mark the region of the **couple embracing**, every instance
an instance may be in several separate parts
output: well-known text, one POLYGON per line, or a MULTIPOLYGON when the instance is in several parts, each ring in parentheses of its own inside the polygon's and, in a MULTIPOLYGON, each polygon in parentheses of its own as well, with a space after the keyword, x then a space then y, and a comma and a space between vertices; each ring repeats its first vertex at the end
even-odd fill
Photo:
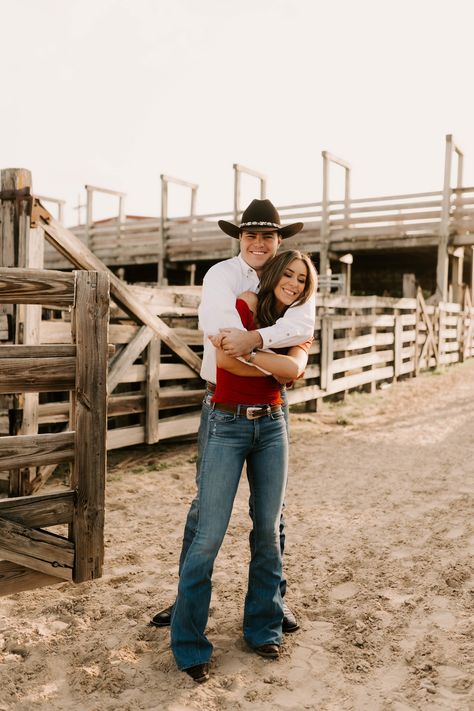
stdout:
POLYGON ((197 492, 187 516, 179 565, 178 593, 174 604, 155 615, 151 623, 159 627, 171 624, 171 646, 178 667, 198 682, 207 681, 213 648, 205 634, 210 604, 213 565, 227 529, 243 466, 246 461, 250 493, 249 505, 253 526, 250 538, 251 557, 243 625, 244 638, 251 649, 264 658, 278 659, 282 633, 298 630, 298 622, 284 601, 286 582, 282 570, 282 557, 285 540, 283 509, 288 467, 288 409, 285 386, 303 374, 314 332, 316 272, 308 256, 295 250, 277 252, 282 240, 299 232, 304 224, 298 223, 282 226, 278 212, 269 200, 253 200, 244 212, 240 226, 220 220, 219 228, 240 241, 240 255, 212 266, 204 278, 198 322, 204 335, 204 353, 201 374, 207 385, 198 435, 197 492))

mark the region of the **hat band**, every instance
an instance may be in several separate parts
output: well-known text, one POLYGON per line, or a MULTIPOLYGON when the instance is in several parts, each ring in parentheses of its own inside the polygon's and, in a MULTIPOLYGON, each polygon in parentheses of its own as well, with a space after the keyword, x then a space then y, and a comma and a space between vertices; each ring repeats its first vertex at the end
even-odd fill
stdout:
POLYGON ((272 227, 278 230, 281 228, 281 224, 273 223, 274 222, 260 221, 251 221, 249 222, 241 223, 239 228, 241 229, 242 228, 252 226, 259 226, 272 227))

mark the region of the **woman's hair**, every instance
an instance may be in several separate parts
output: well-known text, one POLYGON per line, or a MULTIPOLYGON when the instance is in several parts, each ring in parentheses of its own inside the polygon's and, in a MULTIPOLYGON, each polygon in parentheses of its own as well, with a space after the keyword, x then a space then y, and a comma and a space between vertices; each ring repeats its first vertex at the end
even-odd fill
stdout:
MULTIPOLYGON (((282 315, 282 311, 278 311, 274 290, 285 271, 292 261, 296 259, 303 261, 307 269, 306 281, 303 291, 299 297, 294 303, 301 304, 305 303, 310 297, 316 289, 317 283, 317 274, 314 266, 309 256, 297 250, 288 250, 279 253, 264 266, 261 274, 256 317, 257 322, 260 327, 272 326, 278 318, 282 315)), ((283 313, 287 310, 286 306, 283 313)))

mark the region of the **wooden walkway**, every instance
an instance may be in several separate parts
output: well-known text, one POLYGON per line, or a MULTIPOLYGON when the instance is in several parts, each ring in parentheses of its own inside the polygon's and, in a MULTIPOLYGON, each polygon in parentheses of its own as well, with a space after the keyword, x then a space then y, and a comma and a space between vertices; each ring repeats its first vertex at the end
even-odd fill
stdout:
MULTIPOLYGON (((323 215, 323 202, 278 206, 283 222, 305 221, 304 231, 284 242, 285 246, 302 249, 312 254, 320 253, 324 218, 328 223, 328 247, 330 251, 341 255, 347 252, 432 248, 436 248, 439 243, 443 217, 443 191, 354 199, 346 206, 343 201, 330 201, 328 215, 323 215)), ((231 256, 235 241, 222 233, 217 224, 218 219, 234 220, 233 212, 223 212, 166 219, 163 230, 161 218, 144 218, 128 219, 120 222, 118 218, 104 223, 78 226, 72 230, 91 251, 108 266, 156 263, 163 255, 167 263, 190 263, 198 261, 213 261, 231 256)), ((474 245, 474 186, 451 189, 448 213, 448 225, 450 243, 453 247, 474 245)), ((66 267, 66 261, 51 248, 46 250, 45 266, 52 268, 66 267)))

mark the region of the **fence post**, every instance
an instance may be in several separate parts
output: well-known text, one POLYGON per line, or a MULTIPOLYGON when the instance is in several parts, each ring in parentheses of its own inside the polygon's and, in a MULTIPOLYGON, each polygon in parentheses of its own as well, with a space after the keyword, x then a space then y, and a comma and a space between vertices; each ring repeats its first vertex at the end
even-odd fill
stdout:
MULTIPOLYGON (((0 218, 1 226, 0 267, 42 268, 43 264, 43 254, 44 240, 41 229, 30 229, 32 180, 30 171, 25 169, 6 169, 1 171, 1 195, 0 218)), ((39 329, 41 318, 41 305, 0 305, 0 314, 6 314, 9 325, 9 341, 16 344, 31 345, 39 343, 39 329)), ((37 434, 38 393, 27 393, 0 397, 0 410, 9 410, 9 435, 26 434, 37 434)), ((25 468, 10 471, 9 480, 9 496, 18 496, 28 494, 30 481, 35 477, 36 468, 25 468)))
POLYGON ((329 392, 332 381, 333 342, 333 334, 334 330, 333 326, 333 322, 330 316, 324 315, 321 320, 321 353, 320 360, 321 364, 320 381, 320 388, 329 392))
POLYGON ((146 440, 147 444, 152 444, 159 441, 159 399, 160 395, 159 378, 161 347, 161 339, 154 337, 149 343, 147 351, 146 382, 146 440))
POLYGON ((402 358, 402 340, 403 326, 400 311, 399 309, 394 309, 394 344, 393 348, 394 354, 394 381, 398 380, 401 374, 402 358))
POLYGON ((109 278, 107 273, 78 271, 76 275, 76 299, 73 317, 73 333, 77 351, 76 360, 76 382, 73 401, 72 426, 75 431, 75 449, 74 466, 71 473, 71 487, 77 491, 71 532, 75 545, 74 582, 81 582, 101 577, 104 551, 104 511, 106 464, 107 408, 108 319, 109 313, 109 278))

